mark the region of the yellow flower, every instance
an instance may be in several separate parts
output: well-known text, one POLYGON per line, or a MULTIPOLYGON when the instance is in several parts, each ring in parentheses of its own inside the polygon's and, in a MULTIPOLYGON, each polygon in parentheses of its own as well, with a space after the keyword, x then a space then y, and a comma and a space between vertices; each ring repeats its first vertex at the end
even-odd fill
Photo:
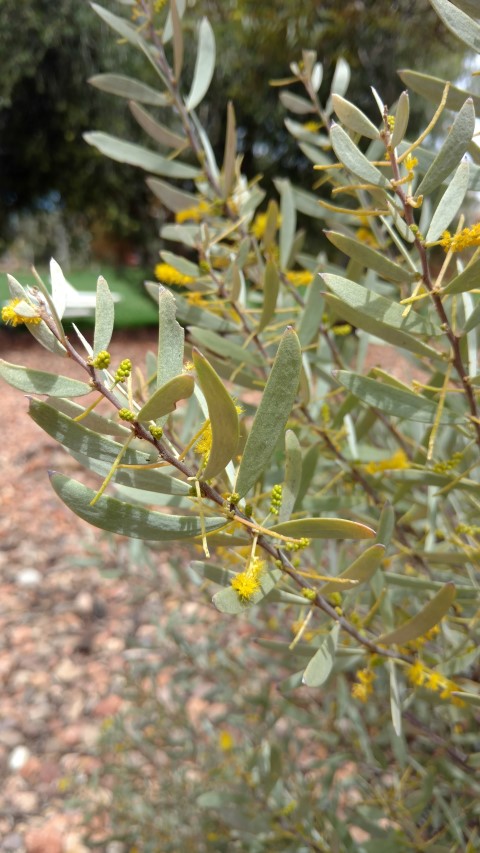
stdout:
POLYGON ((223 752, 227 752, 231 751, 234 745, 234 740, 231 734, 226 730, 221 730, 219 734, 219 744, 220 748, 223 752))
POLYGON ((303 129, 310 132, 314 132, 318 131, 321 127, 322 126, 320 122, 313 121, 309 121, 303 124, 303 129))
POLYGON ((212 447, 212 429, 210 420, 206 420, 202 429, 202 433, 199 438, 194 447, 194 450, 197 454, 205 456, 205 461, 207 461, 212 447))
POLYGON ((196 207, 186 208, 176 213, 175 218, 176 223, 181 224, 188 221, 201 222, 205 215, 209 213, 210 207, 208 203, 202 200, 196 207))
POLYGON ((311 272, 304 270, 300 271, 290 271, 286 272, 286 277, 288 281, 296 287, 305 286, 309 285, 313 281, 313 276, 311 272))
POLYGON ((460 252, 469 247, 480 245, 480 221, 473 226, 465 228, 460 232, 452 237, 449 231, 444 231, 440 244, 447 253, 450 249, 453 252, 460 252))
POLYGON ((350 324, 347 323, 343 324, 333 325, 332 330, 335 336, 345 336, 349 335, 352 331, 352 327, 350 324))
POLYGON ((410 154, 409 154, 405 160, 405 166, 408 172, 411 172, 418 164, 418 159, 410 154))
POLYGON ((185 286, 194 282, 194 278, 183 274, 170 264, 165 263, 161 263, 156 265, 154 272, 157 279, 163 284, 170 285, 185 286))
POLYGON ((260 577, 264 570, 265 566, 265 562, 258 557, 253 557, 247 567, 245 571, 238 573, 231 581, 231 585, 238 595, 244 601, 249 601, 260 588, 260 577))
MULTIPOLYGON (((250 230, 253 236, 258 240, 262 238, 265 232, 267 221, 267 213, 259 213, 255 218, 251 226, 250 230)), ((278 215, 277 222, 277 229, 281 223, 281 217, 282 216, 278 215)))
POLYGON ((421 686, 424 684, 428 671, 423 665, 420 661, 417 661, 407 669, 407 676, 409 680, 413 685, 417 686, 421 686))
POLYGON ((428 689, 433 691, 437 691, 441 689, 445 690, 447 685, 446 680, 440 673, 433 671, 428 671, 426 679, 424 686, 428 689))
POLYGON ((368 227, 361 227, 357 229, 355 237, 356 236, 357 240, 358 240, 373 248, 378 248, 378 242, 372 232, 368 227))
POLYGON ((28 317, 17 313, 15 309, 23 300, 19 298, 15 298, 2 308, 1 316, 4 323, 15 327, 22 324, 31 324, 35 325, 42 322, 41 317, 37 316, 28 317))
POLYGON ((409 468, 409 463, 408 458, 403 450, 400 449, 389 458, 376 462, 370 462, 364 466, 366 472, 372 474, 388 470, 402 469, 409 468))
POLYGON ((361 683, 355 683, 352 688, 352 696, 362 702, 366 702, 368 697, 372 691, 369 685, 361 683))
POLYGON ((364 684, 369 685, 374 681, 375 675, 372 670, 368 669, 362 669, 357 672, 357 677, 360 682, 364 684))

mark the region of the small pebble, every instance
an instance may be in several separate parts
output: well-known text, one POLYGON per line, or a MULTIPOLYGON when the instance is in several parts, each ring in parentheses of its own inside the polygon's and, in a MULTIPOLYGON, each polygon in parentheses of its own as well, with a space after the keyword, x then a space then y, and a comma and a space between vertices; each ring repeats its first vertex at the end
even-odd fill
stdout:
POLYGON ((38 586, 42 580, 42 576, 41 572, 34 568, 27 568, 23 569, 17 573, 16 580, 19 585, 29 587, 38 586))
POLYGON ((10 755, 8 763, 9 767, 12 771, 17 771, 23 768, 26 763, 30 757, 31 754, 27 747, 21 745, 17 745, 12 751, 10 755))

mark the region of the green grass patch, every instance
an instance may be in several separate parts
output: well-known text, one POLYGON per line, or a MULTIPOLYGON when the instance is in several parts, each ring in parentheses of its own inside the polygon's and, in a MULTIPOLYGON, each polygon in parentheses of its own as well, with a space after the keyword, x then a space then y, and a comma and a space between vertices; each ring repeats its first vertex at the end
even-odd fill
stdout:
MULTIPOLYGON (((117 329, 154 325, 158 322, 158 312, 157 307, 153 301, 145 292, 143 284, 144 280, 152 277, 152 272, 141 268, 115 268, 101 264, 85 269, 69 271, 66 275, 67 280, 79 291, 95 291, 97 279, 100 274, 106 279, 112 292, 120 294, 122 298, 115 306, 115 325, 117 329)), ((23 285, 31 285, 35 283, 32 274, 29 270, 21 270, 11 274, 23 285)), ((1 275, 0 280, 0 304, 9 299, 9 294, 6 275, 1 275)), ((47 268, 39 268, 39 273, 48 286, 49 280, 49 273, 47 268)), ((93 318, 80 317, 82 324, 93 324, 93 318)), ((76 321, 74 316, 67 318, 67 325, 69 320, 76 321)))

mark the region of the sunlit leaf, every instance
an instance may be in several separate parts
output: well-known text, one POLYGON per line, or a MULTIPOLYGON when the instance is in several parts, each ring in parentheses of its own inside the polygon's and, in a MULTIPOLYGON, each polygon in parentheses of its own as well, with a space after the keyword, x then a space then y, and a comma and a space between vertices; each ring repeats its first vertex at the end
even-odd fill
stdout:
POLYGON ((276 181, 276 186, 280 193, 281 198, 280 203, 280 210, 281 220, 279 241, 280 255, 280 265, 281 269, 285 269, 288 265, 292 249, 295 234, 296 222, 296 212, 294 198, 292 188, 290 182, 285 179, 280 179, 276 181))
MULTIPOLYGON (((193 325, 219 332, 238 332, 239 328, 231 321, 221 317, 203 308, 191 304, 183 297, 179 294, 175 294, 175 298, 177 311, 177 318, 187 325, 193 325)), ((158 301, 161 285, 157 282, 146 281, 145 284, 146 289, 155 300, 158 301)))
POLYGON ((465 44, 480 54, 480 24, 475 21, 455 5, 447 0, 430 0, 432 6, 450 31, 465 44))
POLYGON ((346 569, 338 576, 343 581, 350 580, 353 582, 339 584, 336 578, 320 587, 319 594, 323 596, 330 595, 335 592, 344 592, 350 589, 356 588, 359 584, 367 582, 377 570, 383 560, 385 552, 385 547, 380 544, 375 544, 370 547, 362 554, 346 569))
POLYGON ((187 399, 192 395, 194 388, 194 381, 192 376, 188 374, 182 374, 172 378, 159 387, 136 415, 137 421, 146 422, 161 418, 175 410, 177 403, 181 400, 187 399))
POLYGON ((375 271, 383 278, 387 280, 402 283, 412 280, 415 276, 412 270, 403 267, 388 258, 385 254, 375 249, 363 242, 352 237, 333 231, 325 231, 325 234, 331 243, 351 258, 357 261, 366 267, 375 271))
POLYGON ((94 87, 104 92, 143 103, 158 106, 165 106, 169 104, 170 100, 168 96, 135 79, 122 75, 107 73, 93 76, 87 80, 94 87))
POLYGON ((250 349, 245 349, 239 344, 234 342, 227 338, 222 336, 211 330, 190 326, 189 333, 194 342, 202 346, 207 348, 217 355, 236 363, 242 363, 260 366, 263 363, 260 354, 250 349))
POLYGON ((448 135, 430 167, 416 190, 416 195, 428 195, 446 179, 459 164, 466 151, 468 146, 472 139, 475 128, 475 109, 471 99, 467 99, 457 115, 448 135))
POLYGON ((445 585, 414 617, 396 629, 377 638, 378 643, 384 645, 404 645, 425 634, 439 623, 448 611, 456 596, 456 592, 455 585, 450 582, 445 585))
POLYGON ((27 393, 42 394, 53 396, 79 397, 91 393, 92 389, 90 385, 74 379, 28 368, 10 363, 0 358, 0 375, 9 385, 27 393))
MULTIPOLYGON (((178 516, 165 514, 121 501, 103 495, 94 506, 89 506, 96 492, 73 479, 57 473, 51 473, 50 477, 53 488, 62 501, 78 516, 92 525, 111 532, 120 534, 128 537, 154 541, 166 541, 188 539, 202 534, 201 519, 194 516, 178 516)), ((208 517, 204 519, 205 531, 217 530, 227 522, 224 517, 208 517)))
POLYGON ((114 326, 114 301, 106 280, 100 275, 97 282, 95 321, 93 352, 96 356, 101 350, 108 350, 112 335, 114 326))
POLYGON ((125 141, 104 132, 95 131, 84 134, 84 138, 87 143, 95 147, 103 154, 116 161, 139 167, 149 172, 172 178, 193 179, 199 176, 199 168, 182 163, 177 160, 170 160, 139 145, 125 141))
POLYGON ((333 93, 332 98, 332 103, 335 111, 342 124, 349 129, 362 136, 372 139, 379 139, 379 130, 367 117, 361 110, 352 103, 339 95, 333 93))
POLYGON ((200 24, 196 61, 191 89, 189 94, 185 102, 186 109, 190 111, 196 108, 203 99, 209 88, 215 68, 215 59, 216 55, 215 40, 213 30, 207 18, 203 18, 200 24))
POLYGON ((287 328, 283 335, 245 446, 238 473, 235 489, 242 497, 251 488, 268 464, 280 437, 283 433, 299 388, 301 361, 301 351, 299 341, 293 329, 287 328))
POLYGON ((328 518, 305 518, 292 520, 271 526, 271 530, 282 535, 294 538, 364 539, 375 538, 375 530, 364 524, 344 519, 326 517, 328 518))
POLYGON ((239 420, 235 404, 220 378, 203 355, 194 349, 193 354, 193 359, 199 383, 207 403, 209 418, 212 431, 212 444, 206 467, 202 472, 202 477, 206 480, 216 476, 222 472, 233 457, 237 449, 239 437, 239 420))
POLYGON ((455 174, 438 204, 433 215, 426 237, 426 242, 433 242, 437 240, 447 228, 456 215, 463 201, 468 188, 469 178, 469 166, 468 161, 464 161, 459 165, 455 174))
POLYGON ((466 292, 479 287, 480 279, 480 259, 477 259, 476 261, 468 266, 458 275, 451 280, 442 290, 442 292, 451 295, 466 292))
POLYGON ((389 188, 389 181, 365 156, 357 147, 344 130, 339 125, 333 124, 330 130, 331 143, 334 151, 338 159, 346 169, 366 182, 375 186, 389 188))
POLYGON ((395 122, 390 141, 391 147, 394 149, 401 143, 405 135, 408 126, 409 116, 409 98, 407 92, 402 92, 400 96, 395 114, 395 122))
POLYGON ((302 115, 314 112, 314 108, 311 102, 304 98, 287 91, 281 91, 279 97, 281 102, 284 107, 294 113, 302 115))

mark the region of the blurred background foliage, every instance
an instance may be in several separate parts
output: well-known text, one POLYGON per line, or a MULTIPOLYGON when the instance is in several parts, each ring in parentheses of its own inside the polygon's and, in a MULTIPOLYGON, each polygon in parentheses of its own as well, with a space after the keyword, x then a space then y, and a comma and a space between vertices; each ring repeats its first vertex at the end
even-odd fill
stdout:
MULTIPOLYGON (((53 11, 49 0, 23 0, 21 17, 16 0, 2 0, 0 7, 0 53, 3 62, 0 83, 0 251, 10 246, 24 261, 40 263, 53 253, 65 264, 82 265, 93 256, 120 265, 155 261, 158 241, 153 204, 141 173, 102 157, 83 141, 82 132, 98 128, 131 140, 142 140, 142 133, 131 117, 126 104, 88 86, 86 81, 94 73, 116 71, 156 85, 159 79, 137 51, 112 39, 86 1, 58 0, 53 11)), ((218 56, 215 78, 199 115, 217 152, 223 148, 226 101, 235 102, 240 149, 244 155, 244 170, 249 179, 261 173, 268 189, 272 173, 285 175, 298 184, 312 186, 312 169, 282 125, 286 113, 269 81, 289 75, 289 63, 299 56, 302 48, 315 49, 323 62, 328 83, 338 58, 343 55, 353 70, 348 96, 372 117, 376 109, 369 87, 373 83, 387 103, 393 103, 403 88, 395 70, 405 65, 415 67, 415 57, 420 57, 422 70, 455 78, 461 71, 464 56, 426 0, 353 0, 340 4, 333 0, 308 0, 299 8, 295 0, 260 3, 255 0, 189 0, 191 41, 200 15, 207 14, 216 33, 218 56)), ((412 134, 423 118, 424 102, 413 100, 412 134)), ((196 51, 187 51, 185 79, 191 75, 196 51)), ((118 12, 122 9, 115 0, 103 4, 118 12)))

